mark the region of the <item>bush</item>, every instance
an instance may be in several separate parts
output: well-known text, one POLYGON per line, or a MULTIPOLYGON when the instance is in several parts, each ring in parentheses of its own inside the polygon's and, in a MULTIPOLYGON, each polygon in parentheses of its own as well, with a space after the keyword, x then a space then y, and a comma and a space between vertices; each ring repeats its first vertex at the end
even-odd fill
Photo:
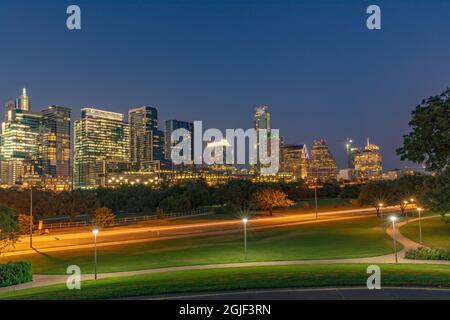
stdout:
POLYGON ((406 252, 405 257, 405 258, 409 259, 420 260, 450 260, 450 251, 446 251, 441 249, 432 249, 421 247, 417 249, 411 249, 406 252))
POLYGON ((0 287, 5 287, 32 281, 32 265, 30 261, 21 261, 19 262, 8 262, 10 263, 0 265, 0 287))
POLYGON ((21 234, 25 235, 30 233, 30 223, 31 219, 29 215, 23 214, 19 214, 18 218, 19 226, 21 234))

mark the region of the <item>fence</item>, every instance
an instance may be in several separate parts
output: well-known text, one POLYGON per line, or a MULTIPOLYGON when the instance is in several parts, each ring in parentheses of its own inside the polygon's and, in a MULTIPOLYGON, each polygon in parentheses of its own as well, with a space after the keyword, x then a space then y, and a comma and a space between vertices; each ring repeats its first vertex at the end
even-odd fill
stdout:
MULTIPOLYGON (((96 222, 86 220, 82 221, 65 222, 57 223, 43 224, 43 229, 54 229, 71 228, 93 226, 96 222)), ((185 212, 171 213, 165 214, 163 219, 176 219, 180 218, 187 217, 203 216, 212 214, 213 212, 205 210, 190 210, 185 212)), ((116 219, 114 225, 124 225, 155 220, 159 217, 155 215, 149 215, 147 216, 143 216, 129 217, 116 219)), ((34 229, 39 229, 36 225, 34 229)))

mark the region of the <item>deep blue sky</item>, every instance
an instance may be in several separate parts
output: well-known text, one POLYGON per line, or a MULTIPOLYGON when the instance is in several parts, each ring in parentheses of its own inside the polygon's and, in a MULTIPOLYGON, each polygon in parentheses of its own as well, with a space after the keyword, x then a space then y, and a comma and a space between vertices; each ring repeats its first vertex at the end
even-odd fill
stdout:
POLYGON ((281 129, 281 133, 289 143, 307 143, 310 149, 313 138, 323 137, 328 141, 340 165, 345 164, 344 145, 346 137, 351 137, 359 144, 364 144, 367 137, 382 147, 385 169, 404 166, 395 154, 395 150, 402 142, 401 135, 407 132, 410 112, 424 97, 441 93, 450 83, 450 1, 180 1, 80 1, 42 0, 38 1, 0 0, 0 103, 16 97, 24 85, 28 88, 34 111, 50 104, 70 105, 74 110, 74 119, 78 118, 81 106, 92 106, 122 112, 131 107, 144 104, 159 107, 160 119, 203 120, 205 127, 232 128, 251 128, 254 107, 261 104, 269 105, 272 116, 272 127, 281 129), (379 4, 382 10, 382 31, 369 31, 366 27, 366 9, 369 4, 379 4), (82 31, 66 30, 66 7, 76 3, 82 8, 82 31))

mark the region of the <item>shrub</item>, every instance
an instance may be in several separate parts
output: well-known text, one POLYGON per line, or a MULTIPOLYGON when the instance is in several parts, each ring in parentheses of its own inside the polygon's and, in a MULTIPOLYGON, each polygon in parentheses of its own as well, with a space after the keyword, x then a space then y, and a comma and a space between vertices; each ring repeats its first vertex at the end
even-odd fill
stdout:
POLYGON ((10 262, 6 264, 0 264, 0 287, 5 287, 32 281, 32 265, 30 261, 21 261, 17 262, 10 262))
POLYGON ((408 250, 405 255, 405 258, 409 259, 420 260, 450 260, 450 251, 446 251, 441 249, 433 249, 421 247, 420 248, 408 250))
POLYGON ((115 221, 115 216, 113 212, 110 209, 106 208, 100 208, 95 211, 95 219, 94 219, 97 226, 102 227, 106 227, 114 225, 115 221))

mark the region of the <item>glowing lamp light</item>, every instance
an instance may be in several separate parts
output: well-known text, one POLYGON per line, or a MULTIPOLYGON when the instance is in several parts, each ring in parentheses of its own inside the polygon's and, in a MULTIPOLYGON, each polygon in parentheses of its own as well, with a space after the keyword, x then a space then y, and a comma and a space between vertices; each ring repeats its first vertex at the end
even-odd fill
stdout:
POLYGON ((249 219, 245 218, 242 220, 244 224, 247 224, 248 220, 249 219))
POLYGON ((394 222, 398 219, 397 218, 396 216, 391 216, 389 219, 394 222))
POLYGON ((97 229, 93 229, 92 232, 95 236, 96 235, 99 233, 99 230, 97 229))

